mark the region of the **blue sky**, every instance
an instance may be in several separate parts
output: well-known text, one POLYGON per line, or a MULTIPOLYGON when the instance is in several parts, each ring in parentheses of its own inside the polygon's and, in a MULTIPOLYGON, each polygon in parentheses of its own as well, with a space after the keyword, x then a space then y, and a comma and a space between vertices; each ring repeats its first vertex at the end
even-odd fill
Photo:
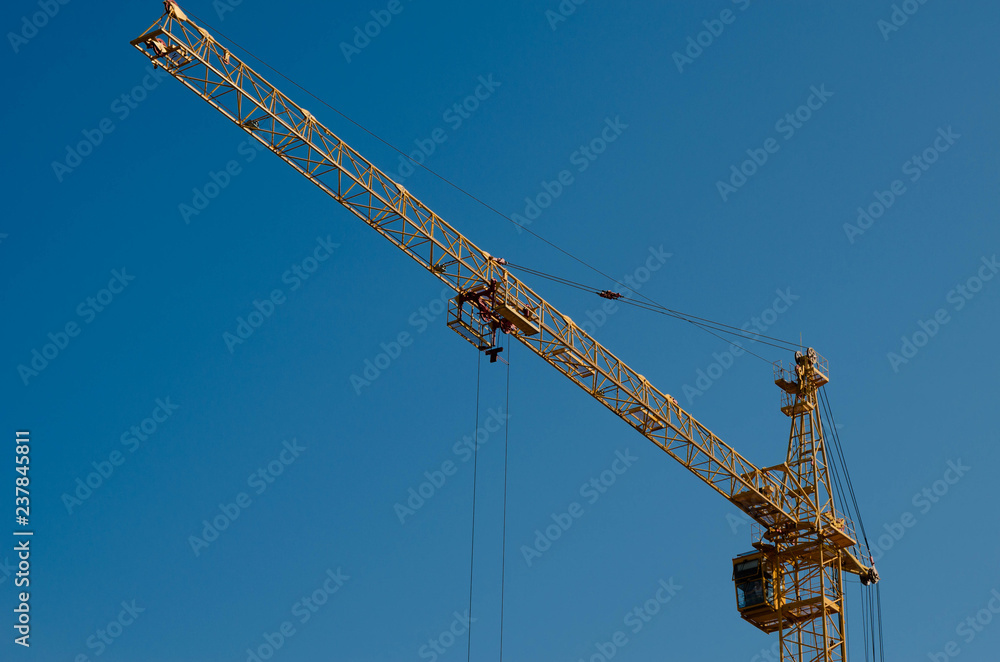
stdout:
MULTIPOLYGON (((462 441, 476 430, 477 354, 444 325, 441 284, 274 157, 250 148, 245 135, 171 78, 157 79, 129 43, 160 15, 161 3, 5 3, 3 72, 11 94, 3 107, 7 212, 0 224, 0 276, 4 310, 1 433, 11 445, 15 429, 31 430, 32 647, 13 644, 13 535, 0 549, 4 660, 245 660, 272 641, 275 660, 421 660, 437 639, 444 662, 466 657, 473 464, 462 441), (401 522, 398 509, 429 480, 442 484, 401 522), (259 324, 242 344, 225 340, 257 310, 259 324), (226 185, 194 216, 182 208, 223 181, 226 185), (210 541, 202 523, 221 516, 229 525, 210 541)), ((672 308, 739 326, 761 318, 767 334, 813 346, 831 362, 829 392, 870 538, 885 535, 880 561, 885 642, 892 658, 918 660, 950 650, 968 661, 993 659, 1000 637, 989 603, 1000 609, 995 503, 998 280, 998 159, 997 8, 994 3, 766 3, 754 1, 603 3, 561 3, 297 2, 223 1, 183 6, 352 118, 504 213, 533 216, 531 229, 614 276, 643 278, 642 293, 672 308), (347 49, 367 22, 388 16, 378 35, 347 49), (527 208, 557 190, 538 215, 527 208), (603 135, 602 153, 580 151, 603 135)), ((733 521, 736 509, 519 345, 510 350, 510 397, 501 365, 482 365, 472 658, 494 659, 499 646, 504 440, 508 443, 504 652, 510 659, 589 659, 620 630, 628 635, 615 659, 753 659, 776 641, 738 619, 729 559, 749 548, 749 527, 733 521), (576 504, 572 526, 529 566, 522 549, 576 504), (626 615, 666 586, 674 596, 635 633, 626 615), (580 491, 592 478, 626 465, 605 493, 580 491)), ((526 276, 535 290, 577 321, 590 320, 599 340, 760 467, 782 461, 789 433, 768 365, 687 324, 628 308, 601 319, 597 297, 526 276)), ((494 256, 604 288, 612 285, 423 171, 404 177, 411 192, 494 256)), ((399 172, 399 155, 286 83, 275 83, 385 171, 399 172)), ((769 346, 750 347, 769 361, 792 357, 769 346)), ((857 586, 850 585, 851 624, 861 612, 857 586)), ((861 659, 861 630, 854 627, 851 654, 861 659)))

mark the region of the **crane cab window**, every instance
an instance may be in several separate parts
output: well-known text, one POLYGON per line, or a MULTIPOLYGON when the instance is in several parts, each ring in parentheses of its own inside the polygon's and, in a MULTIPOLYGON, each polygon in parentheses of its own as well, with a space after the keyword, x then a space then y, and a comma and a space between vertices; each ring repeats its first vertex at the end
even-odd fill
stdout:
POLYGON ((743 560, 735 559, 734 564, 733 579, 736 585, 737 604, 739 611, 773 603, 773 585, 765 578, 762 565, 762 559, 758 557, 751 557, 743 560))
POLYGON ((736 585, 738 609, 744 610, 766 605, 770 605, 773 601, 773 587, 770 582, 766 582, 762 579, 756 579, 741 583, 736 585))
POLYGON ((734 570, 733 577, 734 581, 744 580, 753 577, 759 577, 761 573, 761 560, 758 558, 753 558, 741 561, 739 558, 734 561, 734 570))

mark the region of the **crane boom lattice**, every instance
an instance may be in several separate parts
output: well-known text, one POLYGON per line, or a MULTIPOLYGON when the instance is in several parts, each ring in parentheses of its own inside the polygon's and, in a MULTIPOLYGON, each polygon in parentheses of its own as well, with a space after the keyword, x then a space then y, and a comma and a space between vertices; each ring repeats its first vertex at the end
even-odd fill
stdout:
POLYGON ((781 631, 783 660, 844 660, 842 572, 864 574, 870 570, 849 551, 857 544, 846 522, 833 508, 815 393, 827 377, 809 354, 796 373, 776 380, 791 402, 783 409, 793 420, 788 455, 784 464, 760 470, 682 408, 673 397, 660 391, 507 270, 504 263, 478 247, 221 44, 205 28, 192 22, 175 3, 166 3, 169 11, 133 42, 133 46, 444 283, 457 293, 449 304, 448 325, 479 349, 497 354, 496 333, 508 333, 755 520, 763 531, 757 543, 760 568, 768 568, 770 583, 760 582, 772 598, 739 607, 742 617, 765 631, 781 631))

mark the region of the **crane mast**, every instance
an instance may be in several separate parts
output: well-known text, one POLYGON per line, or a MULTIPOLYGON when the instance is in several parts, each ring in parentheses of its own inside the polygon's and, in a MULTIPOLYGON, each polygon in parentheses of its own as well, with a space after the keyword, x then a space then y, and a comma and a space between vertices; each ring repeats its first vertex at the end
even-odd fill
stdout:
POLYGON ((793 419, 785 463, 759 469, 678 405, 676 399, 660 391, 507 270, 503 261, 482 250, 224 47, 205 28, 192 22, 175 3, 166 1, 167 12, 131 44, 242 129, 456 292, 448 311, 448 326, 494 359, 499 349, 495 340, 498 332, 512 336, 747 514, 760 526, 754 553, 733 560, 740 616, 767 632, 780 632, 782 660, 823 661, 846 660, 842 573, 851 572, 873 582, 878 576, 851 551, 861 552, 850 522, 835 510, 816 395, 829 379, 825 363, 813 350, 798 354, 792 368, 777 367, 775 383, 783 390, 784 412, 793 419))

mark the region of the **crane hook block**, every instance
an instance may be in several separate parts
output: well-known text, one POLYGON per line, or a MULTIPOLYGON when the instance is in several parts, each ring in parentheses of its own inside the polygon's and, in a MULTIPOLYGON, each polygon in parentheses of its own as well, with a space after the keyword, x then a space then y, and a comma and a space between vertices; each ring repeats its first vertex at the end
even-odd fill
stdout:
POLYGON ((859 576, 862 584, 866 586, 871 585, 878 583, 880 578, 876 568, 873 566, 859 576))

